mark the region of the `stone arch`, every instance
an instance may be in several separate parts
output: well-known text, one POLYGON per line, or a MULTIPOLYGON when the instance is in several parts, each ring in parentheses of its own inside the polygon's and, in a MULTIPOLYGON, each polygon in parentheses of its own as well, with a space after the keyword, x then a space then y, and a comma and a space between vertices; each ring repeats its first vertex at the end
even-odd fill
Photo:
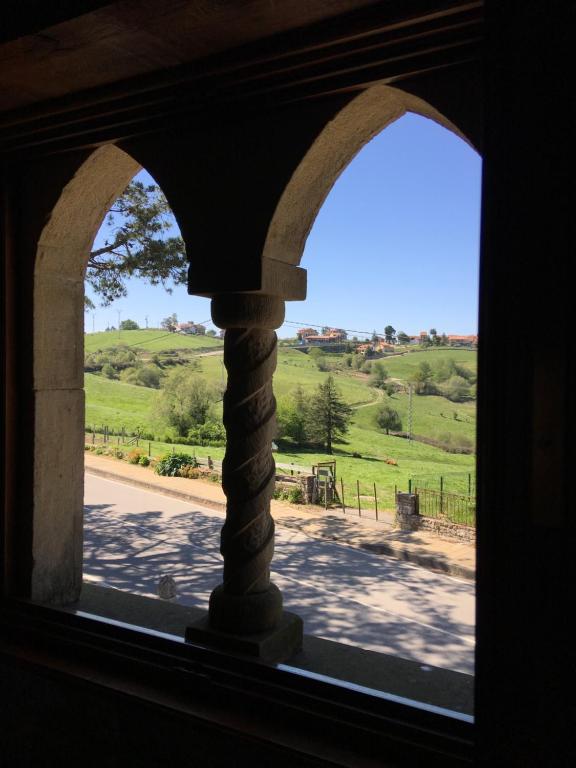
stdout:
POLYGON ((33 354, 34 403, 35 410, 33 560, 31 595, 36 600, 63 603, 78 599, 82 581, 84 442, 83 338, 84 334, 84 275, 92 243, 108 209, 141 167, 135 160, 115 146, 108 145, 96 149, 82 165, 63 190, 41 234, 37 246, 34 275, 34 321, 33 354))
POLYGON ((457 127, 427 102, 404 91, 384 85, 374 85, 353 99, 324 127, 294 172, 279 201, 269 226, 263 252, 263 257, 296 265, 300 263, 306 240, 318 213, 323 203, 339 176, 365 144, 389 125, 408 112, 412 112, 433 120, 462 138, 466 143, 472 143, 457 127))

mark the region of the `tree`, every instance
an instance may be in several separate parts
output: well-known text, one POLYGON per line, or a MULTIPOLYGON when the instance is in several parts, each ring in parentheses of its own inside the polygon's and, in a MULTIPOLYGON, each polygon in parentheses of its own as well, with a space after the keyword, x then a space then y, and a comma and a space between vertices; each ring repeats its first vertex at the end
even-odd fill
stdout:
POLYGON ((445 394, 448 399, 454 402, 461 402, 470 398, 471 396, 471 389, 467 380, 459 375, 453 375, 447 382, 445 388, 445 394))
POLYGON ((138 330, 139 326, 137 322, 133 320, 129 319, 127 319, 120 322, 120 330, 138 330))
POLYGON ((383 389, 388 376, 387 372, 382 363, 377 361, 373 365, 372 370, 372 374, 370 382, 372 387, 383 389))
POLYGON ((301 386, 297 386, 289 398, 283 398, 278 404, 277 416, 278 438, 290 438, 297 444, 304 444, 307 440, 307 413, 308 403, 304 391, 301 386))
POLYGON ((431 394, 435 391, 434 385, 432 383, 433 372, 430 364, 424 361, 419 364, 418 368, 414 371, 410 377, 410 381, 414 384, 416 394, 422 395, 431 394))
POLYGON ((318 386, 315 396, 310 400, 307 410, 307 430, 312 440, 324 444, 327 454, 332 454, 333 443, 343 436, 348 430, 353 410, 343 401, 332 376, 328 376, 324 382, 318 386))
POLYGON ((173 285, 185 284, 187 279, 187 263, 184 242, 180 236, 168 236, 174 225, 174 218, 164 194, 156 184, 145 186, 142 182, 133 180, 111 207, 106 220, 109 236, 102 247, 93 250, 89 256, 86 273, 86 281, 99 297, 103 307, 127 294, 126 279, 137 277, 145 280, 152 285, 161 285, 170 293, 173 285))
POLYGON ((177 316, 175 312, 173 314, 165 318, 161 322, 161 327, 171 332, 175 332, 177 324, 177 316))
POLYGON ((410 337, 404 332, 402 331, 397 334, 397 340, 399 344, 406 345, 410 343, 410 337))
POLYGON ((402 429, 402 423, 399 415, 397 411, 388 406, 382 406, 376 414, 375 419, 377 426, 388 434, 390 430, 399 431, 402 429))
POLYGON ((187 368, 180 367, 171 371, 166 378, 163 389, 160 394, 158 405, 160 414, 170 426, 174 427, 179 436, 186 436, 190 428, 205 423, 211 404, 216 400, 214 391, 210 389, 204 380, 187 368))
POLYGON ((387 343, 394 343, 395 338, 396 334, 396 330, 390 325, 387 325, 384 330, 385 339, 387 343))

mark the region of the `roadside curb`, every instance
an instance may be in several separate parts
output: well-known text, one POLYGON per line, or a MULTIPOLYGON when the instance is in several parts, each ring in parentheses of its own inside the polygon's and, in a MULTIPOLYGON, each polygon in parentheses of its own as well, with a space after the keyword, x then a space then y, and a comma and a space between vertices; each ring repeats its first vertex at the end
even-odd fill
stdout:
POLYGON ((476 577, 475 570, 458 564, 440 559, 431 555, 426 555, 418 553, 404 547, 396 547, 386 543, 378 544, 369 544, 365 543, 360 545, 361 549, 368 551, 373 554, 380 554, 394 557, 401 560, 432 571, 471 581, 475 581, 476 577))
MULTIPOLYGON (((316 533, 315 538, 357 548, 372 554, 388 556, 426 569, 435 572, 471 581, 475 580, 475 570, 443 558, 428 554, 419 553, 408 547, 384 542, 372 543, 361 541, 354 541, 354 536, 350 539, 339 536, 316 533)), ((225 512, 226 507, 225 503, 192 494, 188 492, 168 488, 152 481, 142 480, 97 467, 87 467, 87 472, 94 475, 165 495, 182 501, 200 504, 220 512, 225 512)), ((287 528, 300 529, 299 525, 292 523, 286 524, 280 520, 276 520, 277 524, 287 528)), ((305 535, 312 536, 310 532, 304 531, 305 535)))
POLYGON ((187 501, 200 504, 218 511, 225 511, 226 507, 224 503, 197 496, 184 491, 180 491, 164 487, 155 483, 124 476, 124 475, 110 471, 103 470, 99 468, 89 467, 86 472, 105 478, 118 481, 126 484, 160 493, 183 501, 187 501))

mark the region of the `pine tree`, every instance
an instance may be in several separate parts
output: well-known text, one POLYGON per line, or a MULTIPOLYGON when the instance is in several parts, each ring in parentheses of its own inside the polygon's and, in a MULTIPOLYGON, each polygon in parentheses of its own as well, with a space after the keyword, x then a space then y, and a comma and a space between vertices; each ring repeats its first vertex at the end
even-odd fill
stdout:
MULTIPOLYGON (((106 224, 109 236, 103 245, 90 253, 86 271, 86 281, 104 306, 127 294, 126 281, 132 277, 138 277, 153 285, 161 285, 170 293, 173 285, 185 284, 187 277, 187 263, 184 242, 180 236, 171 234, 175 229, 175 220, 167 201, 159 187, 153 184, 145 186, 142 182, 133 180, 112 206, 106 218, 106 224)), ((88 298, 86 304, 88 308, 95 306, 88 298)))
POLYGON ((311 399, 307 411, 308 433, 313 440, 324 445, 328 454, 332 454, 333 443, 343 436, 348 430, 353 410, 343 401, 332 376, 328 376, 324 382, 318 386, 315 396, 311 399))

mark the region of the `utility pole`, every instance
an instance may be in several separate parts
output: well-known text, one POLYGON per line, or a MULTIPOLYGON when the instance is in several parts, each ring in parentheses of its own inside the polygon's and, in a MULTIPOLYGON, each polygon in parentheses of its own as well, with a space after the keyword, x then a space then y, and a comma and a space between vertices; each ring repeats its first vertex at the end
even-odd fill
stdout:
POLYGON ((408 437, 410 443, 412 439, 413 415, 413 388, 412 384, 408 384, 409 388, 408 393, 409 397, 408 408, 408 437))
POLYGON ((120 329, 121 315, 122 310, 120 309, 117 310, 118 320, 118 338, 120 338, 120 333, 121 333, 120 329))

